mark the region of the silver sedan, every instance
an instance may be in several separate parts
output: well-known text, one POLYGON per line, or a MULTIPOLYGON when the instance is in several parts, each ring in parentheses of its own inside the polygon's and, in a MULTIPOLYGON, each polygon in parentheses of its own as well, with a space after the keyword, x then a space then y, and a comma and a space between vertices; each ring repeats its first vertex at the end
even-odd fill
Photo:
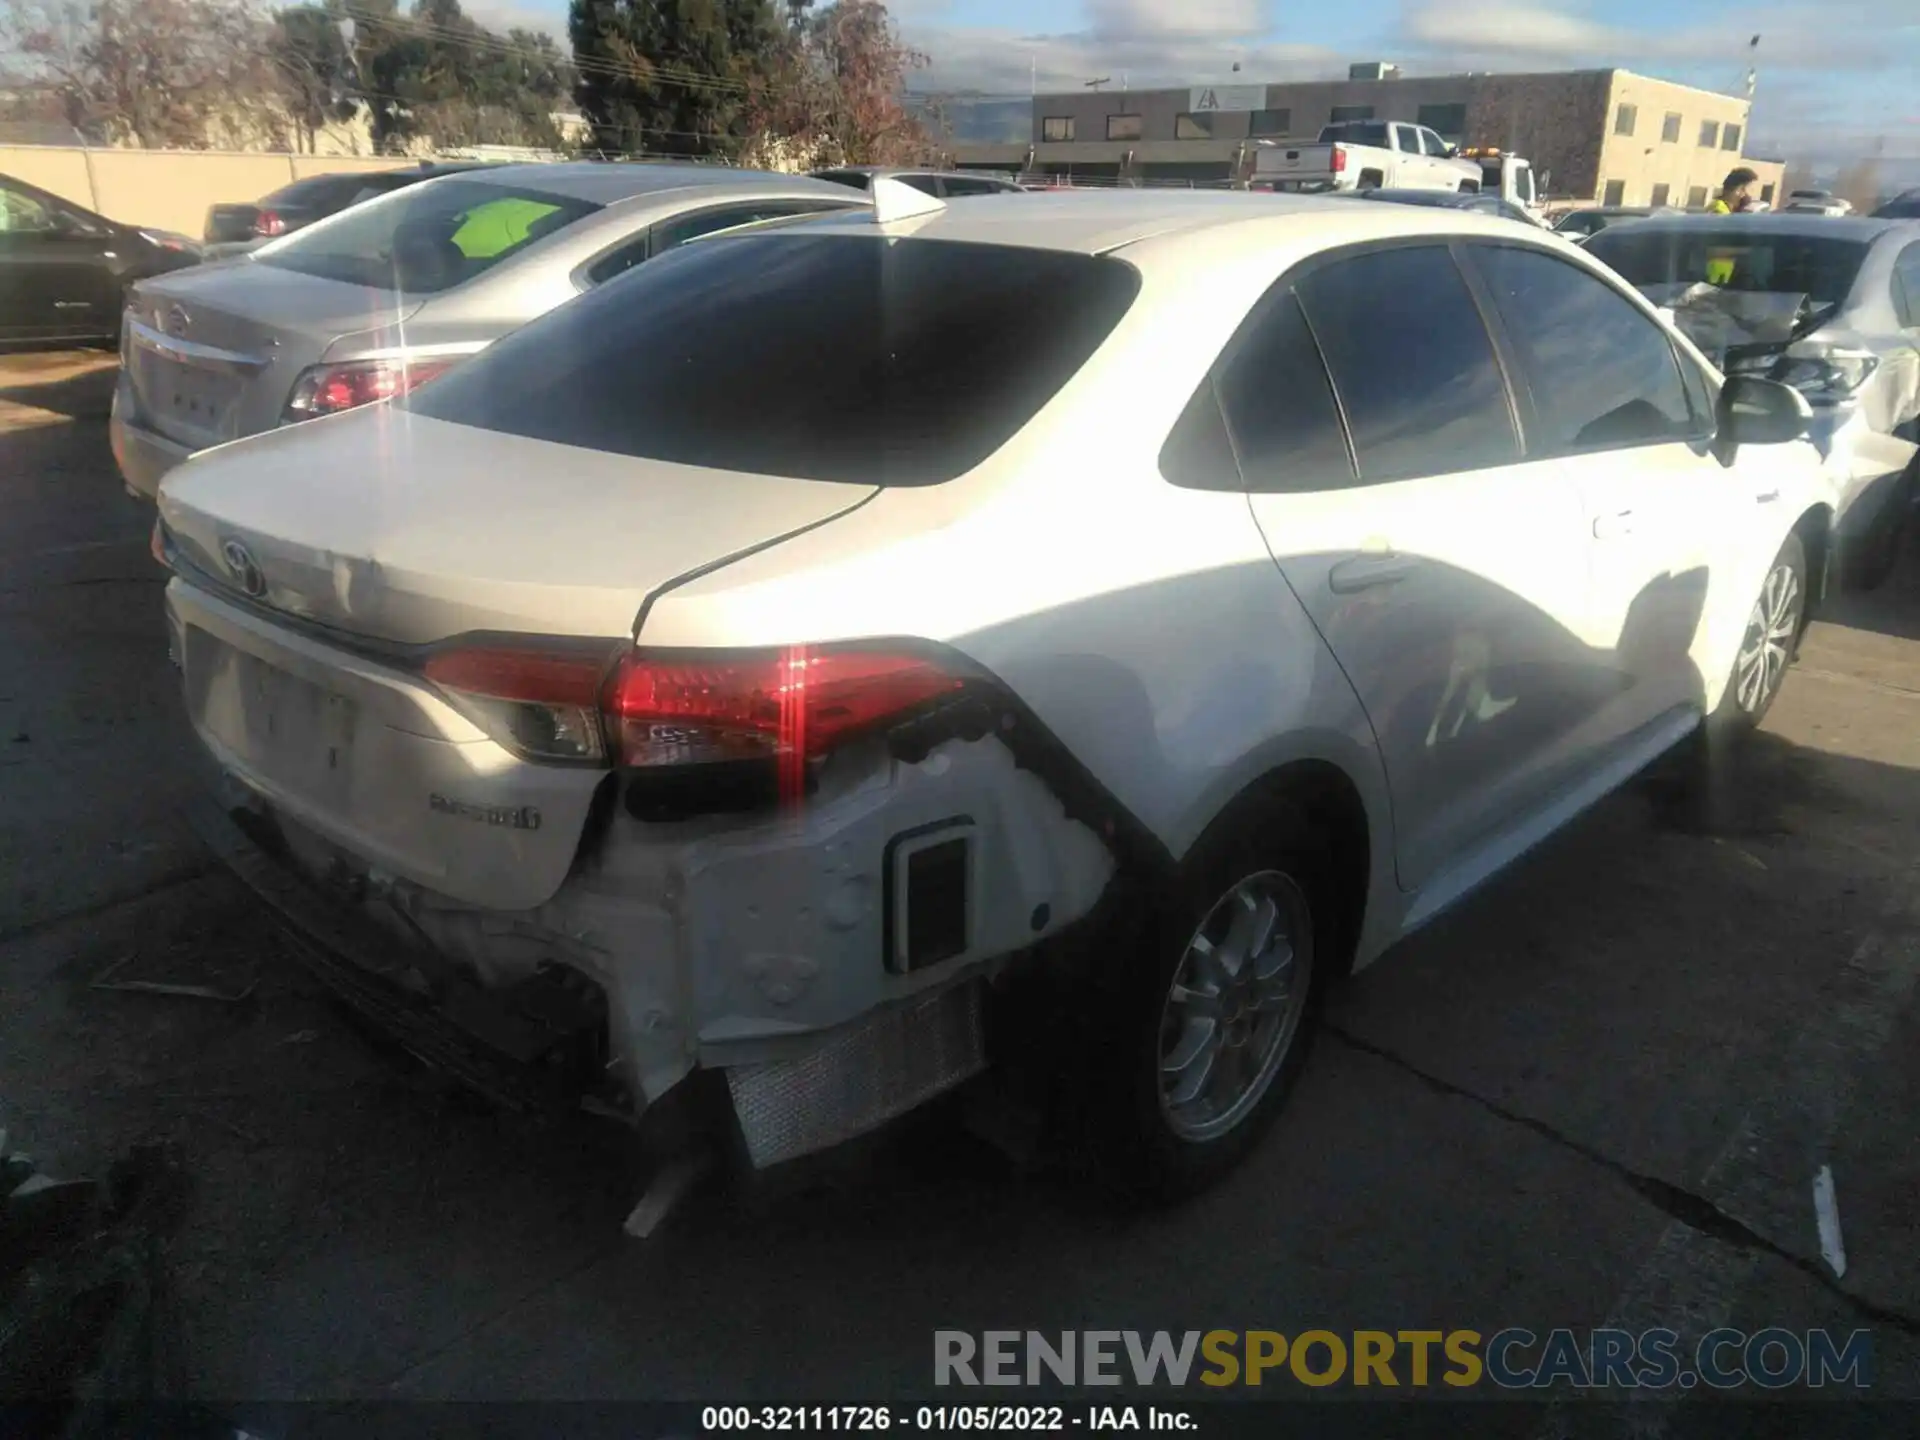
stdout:
POLYGON ((595 285, 701 234, 812 213, 863 208, 868 196, 827 181, 710 166, 580 163, 506 166, 430 180, 363 203, 236 259, 132 287, 124 317, 121 373, 110 422, 114 454, 129 492, 151 498, 164 474, 193 453, 224 442, 406 393, 521 325, 595 285))
POLYGON ((1888 573, 1920 479, 1920 224, 1907 221, 1785 212, 1761 215, 1656 217, 1601 231, 1583 247, 1653 299, 1726 373, 1761 375, 1796 386, 1814 406, 1813 434, 1837 483, 1840 509, 1834 520, 1838 580, 1871 587, 1888 573))

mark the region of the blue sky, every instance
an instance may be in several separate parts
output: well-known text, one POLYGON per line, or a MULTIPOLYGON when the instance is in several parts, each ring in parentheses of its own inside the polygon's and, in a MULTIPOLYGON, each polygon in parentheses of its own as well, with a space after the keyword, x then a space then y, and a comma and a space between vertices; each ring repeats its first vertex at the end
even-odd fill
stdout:
MULTIPOLYGON (((1616 65, 1716 90, 1739 91, 1747 63, 1747 40, 1759 32, 1759 85, 1752 129, 1758 150, 1826 156, 1862 153, 1883 137, 1888 159, 1920 161, 1920 0, 1342 0, 1314 5, 1284 0, 890 0, 903 31, 933 62, 912 82, 915 89, 971 88, 1022 95, 1035 75, 1041 88, 1076 88, 1086 79, 1105 75, 1133 86, 1336 77, 1352 59, 1398 61, 1409 74, 1616 65)), ((565 0, 468 0, 475 14, 496 24, 511 16, 564 30, 565 0)))

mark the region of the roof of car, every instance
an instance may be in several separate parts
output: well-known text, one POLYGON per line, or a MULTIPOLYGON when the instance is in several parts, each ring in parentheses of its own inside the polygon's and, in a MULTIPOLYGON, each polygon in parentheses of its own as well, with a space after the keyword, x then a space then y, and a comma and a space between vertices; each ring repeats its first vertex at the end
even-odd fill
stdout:
MULTIPOLYGON (((1322 231, 1329 243, 1413 233, 1449 232, 1511 235, 1511 220, 1465 209, 1355 203, 1333 195, 1296 195, 1230 191, 1141 190, 1049 191, 985 195, 891 223, 887 233, 921 238, 992 243, 1098 254, 1151 237, 1261 224, 1322 231)), ((805 233, 872 233, 874 223, 867 211, 810 220, 805 233)))
POLYGON ((1673 214, 1649 216, 1632 233, 1645 234, 1652 230, 1718 227, 1736 227, 1762 235, 1828 236, 1865 242, 1912 223, 1894 219, 1877 219, 1861 216, 1827 216, 1814 212, 1769 211, 1755 214, 1673 214))
POLYGON ((843 194, 845 188, 807 177, 714 165, 628 161, 501 164, 463 173, 461 178, 471 182, 528 188, 606 205, 646 194, 707 186, 808 192, 816 188, 827 194, 843 194))

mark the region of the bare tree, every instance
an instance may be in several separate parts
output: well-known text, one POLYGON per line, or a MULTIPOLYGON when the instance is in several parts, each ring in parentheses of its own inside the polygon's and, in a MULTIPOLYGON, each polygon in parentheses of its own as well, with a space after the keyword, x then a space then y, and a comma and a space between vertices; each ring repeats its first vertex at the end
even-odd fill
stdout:
POLYGON ((886 7, 880 0, 839 0, 835 5, 810 15, 794 7, 794 29, 786 52, 758 83, 751 104, 751 129, 788 150, 806 150, 825 163, 880 164, 926 163, 935 149, 923 123, 903 103, 907 75, 929 61, 902 40, 886 7))
POLYGON ((69 122, 84 132, 150 147, 201 148, 225 141, 261 138, 283 128, 268 51, 266 22, 245 0, 3 0, 0 11, 0 41, 21 59, 18 65, 61 95, 69 122))

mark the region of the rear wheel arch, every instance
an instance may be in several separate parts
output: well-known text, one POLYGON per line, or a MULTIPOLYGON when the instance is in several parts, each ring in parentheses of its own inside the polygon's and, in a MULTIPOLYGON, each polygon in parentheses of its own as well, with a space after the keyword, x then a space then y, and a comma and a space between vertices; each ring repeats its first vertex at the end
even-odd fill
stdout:
POLYGON ((1361 789, 1340 765, 1321 759, 1298 759, 1274 767, 1245 786, 1216 815, 1181 860, 1183 868, 1197 857, 1208 855, 1228 836, 1258 836, 1264 825, 1299 824, 1324 844, 1317 850, 1325 863, 1308 880, 1317 925, 1326 927, 1322 952, 1333 963, 1322 965, 1321 974, 1343 973, 1351 966, 1365 919, 1376 841, 1361 789))

